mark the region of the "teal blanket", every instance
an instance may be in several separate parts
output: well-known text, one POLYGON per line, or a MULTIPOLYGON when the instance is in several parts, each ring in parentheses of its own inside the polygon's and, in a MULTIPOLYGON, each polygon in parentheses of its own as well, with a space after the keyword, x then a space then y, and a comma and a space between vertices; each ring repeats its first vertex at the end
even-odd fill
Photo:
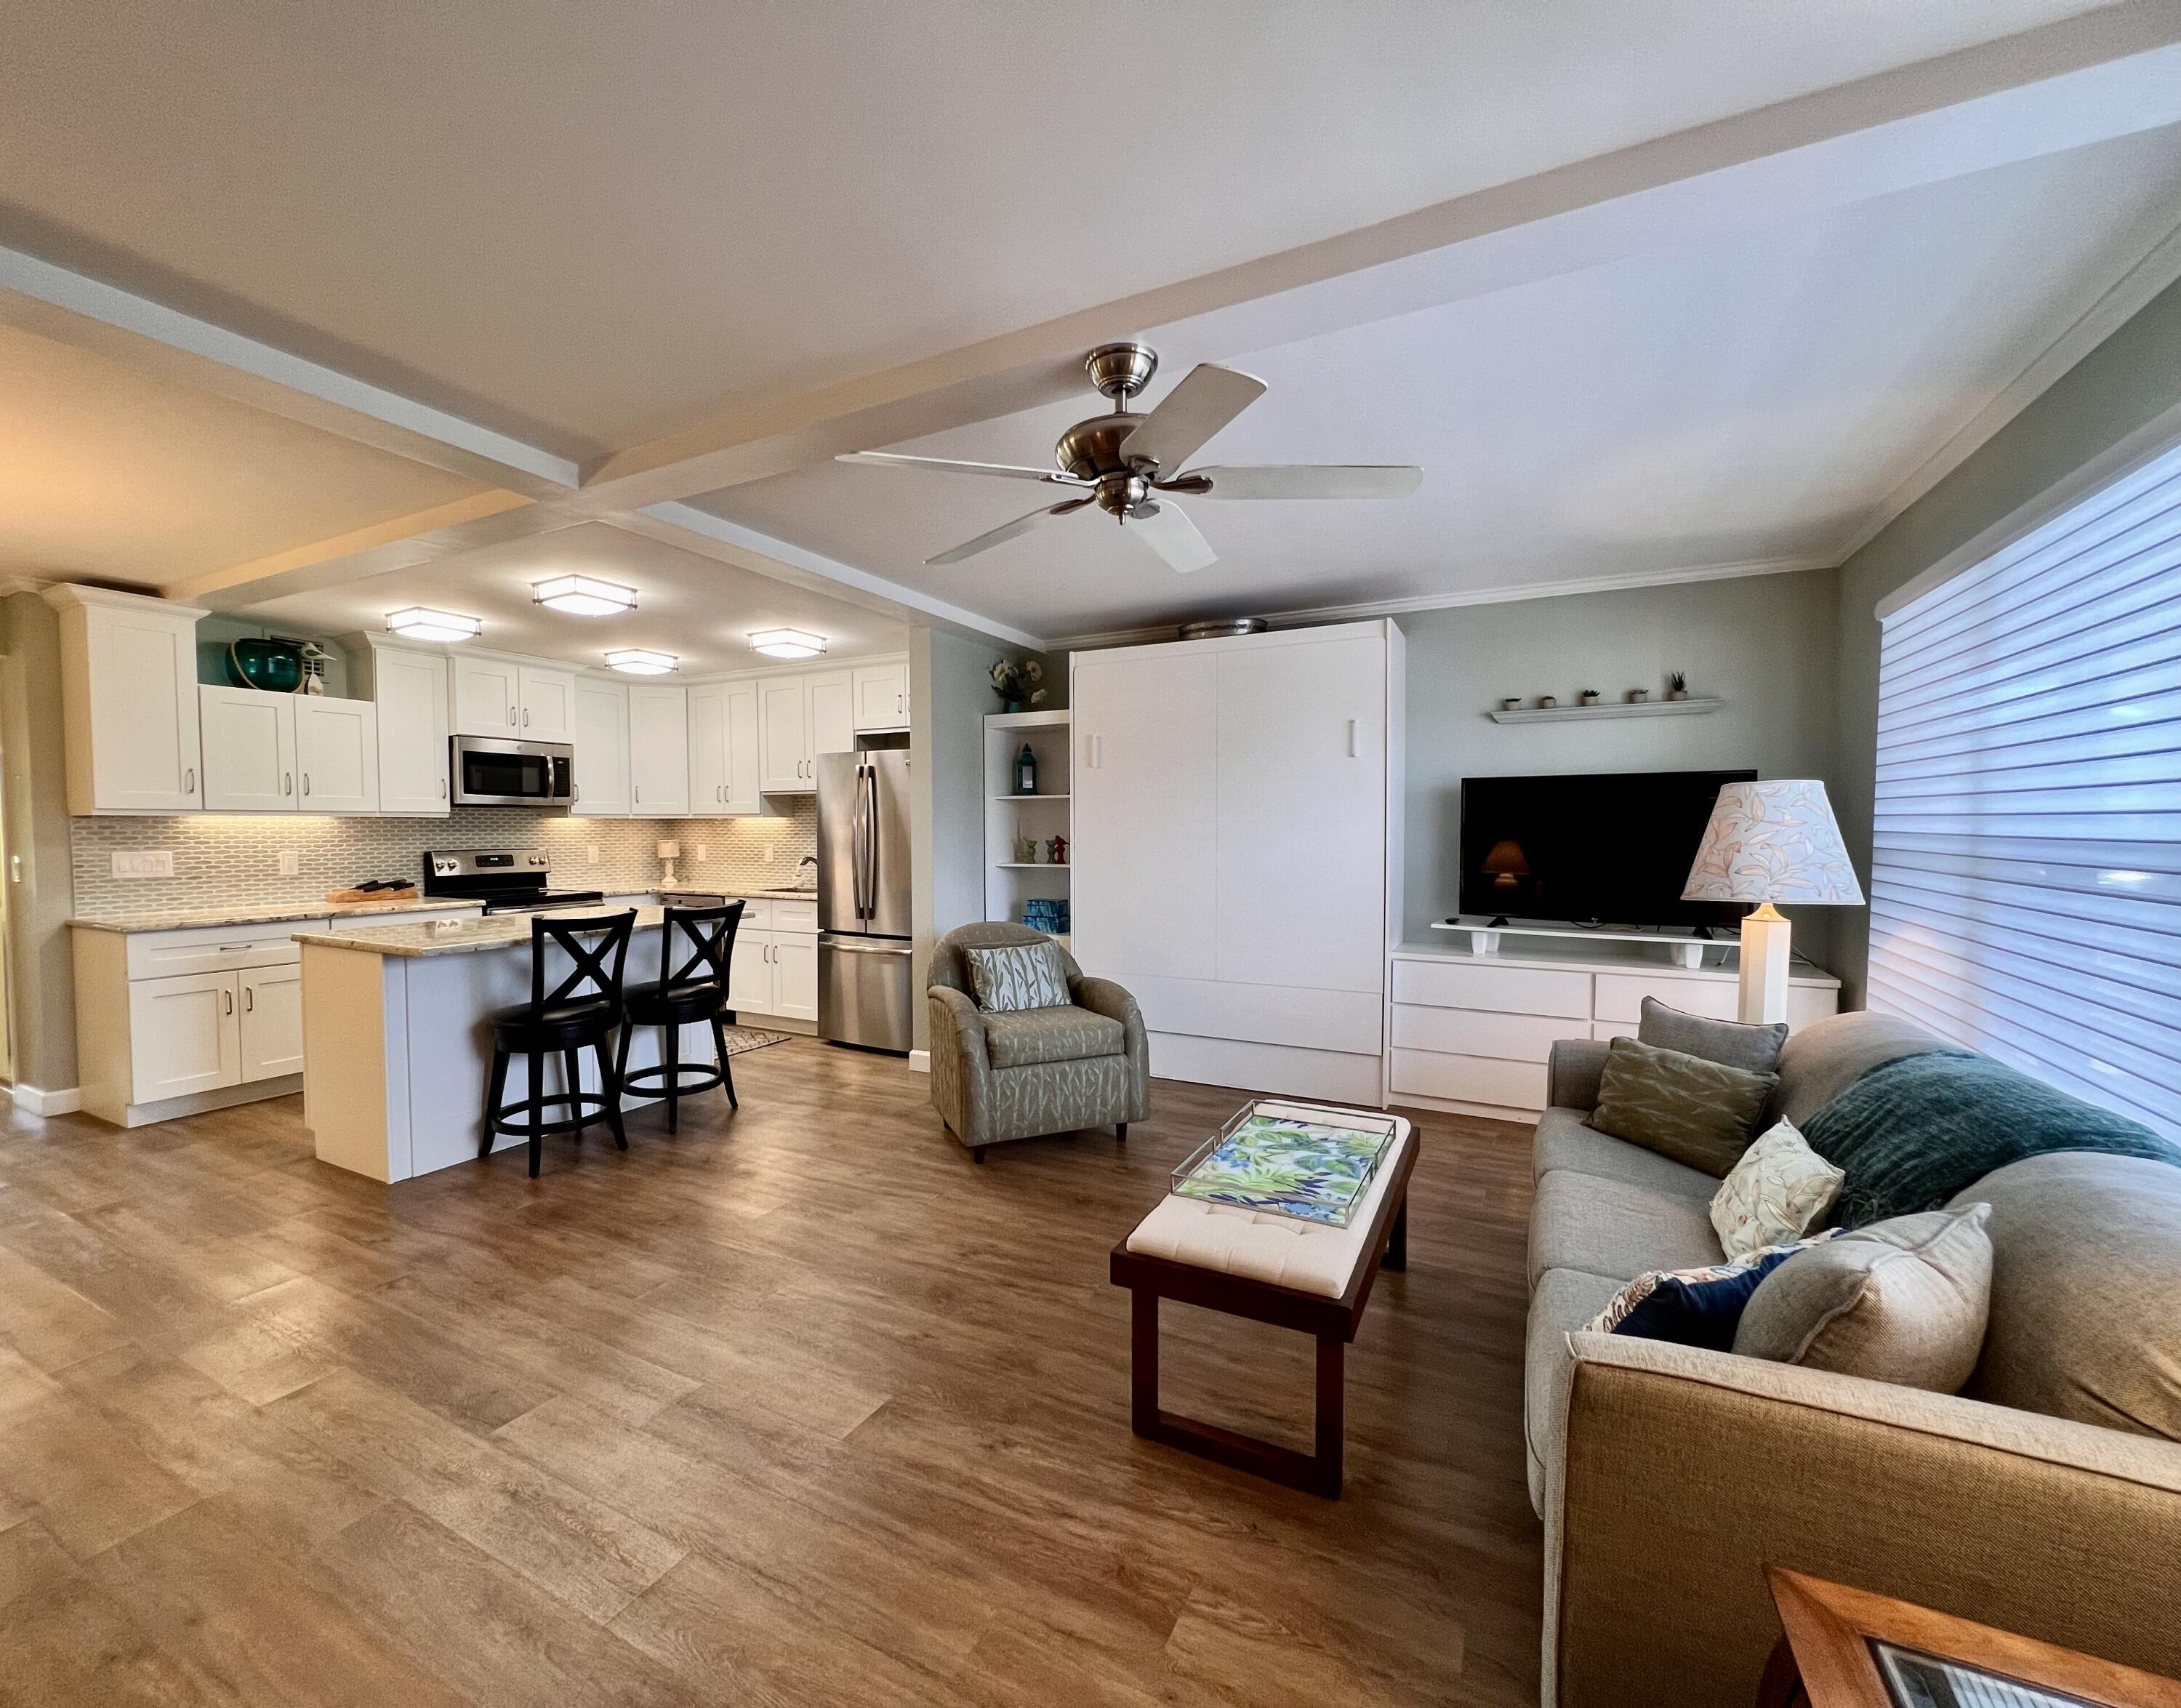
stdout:
POLYGON ((2181 1147, 2134 1120, 2081 1101, 1983 1054, 1957 1049, 1942 1049, 1897 1059, 1871 1068, 1805 1124, 1804 1136, 1813 1149, 1846 1173, 1834 1218, 1847 1229, 1942 1207, 1959 1191, 1998 1168, 2029 1157, 2055 1152, 2095 1152, 2162 1161, 2181 1168, 2181 1147))

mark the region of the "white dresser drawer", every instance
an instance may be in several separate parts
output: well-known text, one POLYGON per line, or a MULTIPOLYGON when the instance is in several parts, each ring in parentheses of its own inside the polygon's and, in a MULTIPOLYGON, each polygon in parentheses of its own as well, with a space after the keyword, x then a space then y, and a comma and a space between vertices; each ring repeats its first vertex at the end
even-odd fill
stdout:
POLYGON ((814 901, 776 900, 770 903, 770 929, 776 932, 797 933, 815 935, 818 930, 818 909, 814 901))
POLYGON ((267 924, 131 933, 127 939, 127 976, 130 981, 228 971, 243 968, 294 964, 300 960, 300 947, 291 939, 297 931, 323 930, 327 922, 322 917, 267 924))
POLYGON ((1545 1062, 1555 1041, 1589 1035, 1585 1023, 1562 1018, 1398 1004, 1392 1010, 1391 1040, 1394 1047, 1531 1063, 1545 1062))
POLYGON ((1632 1028, 1640 1019, 1642 1000, 1646 995, 1682 1012, 1716 1020, 1733 1020, 1737 1015, 1738 983, 1732 976, 1716 979, 1654 977, 1639 975, 1598 973, 1596 976, 1597 988, 1595 1017, 1600 1020, 1626 1023, 1632 1028))
POLYGON ((1587 1020, 1592 1015, 1591 973, 1485 965, 1480 962, 1432 962, 1401 960, 1394 962, 1393 1000, 1396 1003, 1587 1020))
POLYGON ((1514 1110, 1538 1111, 1546 1107, 1546 1070, 1544 1065, 1396 1047, 1392 1055, 1391 1089, 1396 1103, 1404 1093, 1451 1101, 1487 1104, 1514 1110))

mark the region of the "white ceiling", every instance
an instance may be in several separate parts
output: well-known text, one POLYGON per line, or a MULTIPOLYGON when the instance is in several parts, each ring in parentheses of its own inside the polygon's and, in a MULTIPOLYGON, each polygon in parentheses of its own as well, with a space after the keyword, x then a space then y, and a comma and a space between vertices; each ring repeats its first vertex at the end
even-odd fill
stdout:
MULTIPOLYGON (((931 570, 921 560, 1034 507, 1038 489, 1012 483, 819 464, 697 500, 718 514, 1047 637, 1115 631, 1189 616, 1262 612, 1687 573, 1753 562, 1834 563, 1901 485, 2181 219, 2181 129, 2167 128, 1941 182, 1692 246, 1680 246, 1243 356, 1233 363, 1268 380, 1272 390, 1195 462, 1416 462, 1425 469, 1422 492, 1398 503, 1183 503, 1222 557, 1212 569, 1179 578, 1095 511, 1057 520, 966 564, 931 570)), ((1059 430, 1102 405, 1086 385, 1079 403, 1032 411, 890 447, 928 455, 1045 466, 1059 430)))
POLYGON ((750 650, 749 631, 792 626, 826 637, 831 657, 844 657, 900 649, 907 638, 900 623, 852 605, 596 522, 478 550, 453 563, 427 565, 251 605, 237 614, 283 630, 323 635, 381 629, 386 613, 418 604, 479 616, 486 625, 478 645, 600 667, 605 649, 643 647, 676 655, 684 673, 766 666, 773 662, 750 650), (640 604, 632 613, 596 620, 563 616, 534 603, 532 583, 567 572, 598 576, 637 588, 640 604))
POLYGON ((1375 1, 1367 5, 1117 0, 1094 8, 975 0, 830 6, 682 0, 601 7, 480 0, 450 6, 10 0, 0 126, 0 240, 573 456, 589 456, 734 403, 896 364, 1692 126, 2093 9, 2080 0, 1859 0, 1752 8, 1745 0, 1375 1))
POLYGON ((240 563, 411 513, 481 490, 478 484, 267 412, 156 378, 127 364, 0 325, 0 571, 160 585, 202 571, 240 563))

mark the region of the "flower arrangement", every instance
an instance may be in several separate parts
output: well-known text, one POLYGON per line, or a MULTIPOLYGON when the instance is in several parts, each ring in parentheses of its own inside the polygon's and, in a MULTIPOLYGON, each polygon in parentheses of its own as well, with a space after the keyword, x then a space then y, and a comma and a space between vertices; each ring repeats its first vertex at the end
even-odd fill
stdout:
POLYGON ((1043 671, 1041 663, 1035 658, 1019 663, 1004 657, 995 661, 989 672, 991 685, 1002 700, 1003 710, 1013 711, 1036 706, 1046 699, 1046 691, 1042 686, 1043 671))

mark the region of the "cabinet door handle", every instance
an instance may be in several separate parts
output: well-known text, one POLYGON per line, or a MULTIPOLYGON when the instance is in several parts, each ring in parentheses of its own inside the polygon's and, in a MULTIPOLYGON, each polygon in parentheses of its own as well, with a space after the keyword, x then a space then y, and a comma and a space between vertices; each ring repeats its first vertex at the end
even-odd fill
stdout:
POLYGON ((228 1015, 231 1015, 235 1013, 234 992, 231 988, 223 990, 224 1005, 224 1013, 228 1015))
POLYGON ((311 782, 308 774, 305 773, 302 779, 302 794, 306 797, 311 793, 311 782))
POLYGON ((245 1012, 254 1012, 254 985, 244 987, 245 1012))
POLYGON ((1348 721, 1348 756, 1352 759, 1360 757, 1360 722, 1358 719, 1352 718, 1348 721))
POLYGON ((905 714, 905 694, 897 694, 897 714, 905 714))
POLYGON ((445 778, 442 777, 439 783, 439 793, 440 799, 445 799, 447 792, 447 783, 445 778))
POLYGON ((284 772, 283 776, 282 795, 286 796, 293 793, 293 774, 284 772))
POLYGON ((511 727, 516 727, 517 723, 516 707, 511 705, 508 709, 507 722, 511 727))
POLYGON ((531 720, 529 710, 526 707, 522 710, 522 726, 527 728, 529 725, 531 720))
POLYGON ((188 794, 194 794, 196 791, 196 769, 191 767, 185 768, 184 793, 188 794))

